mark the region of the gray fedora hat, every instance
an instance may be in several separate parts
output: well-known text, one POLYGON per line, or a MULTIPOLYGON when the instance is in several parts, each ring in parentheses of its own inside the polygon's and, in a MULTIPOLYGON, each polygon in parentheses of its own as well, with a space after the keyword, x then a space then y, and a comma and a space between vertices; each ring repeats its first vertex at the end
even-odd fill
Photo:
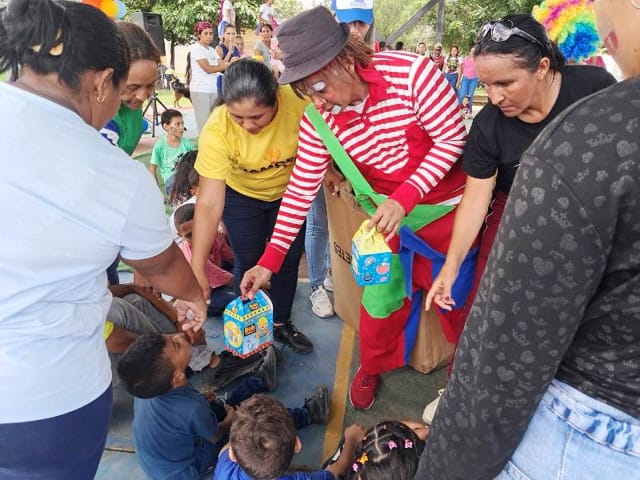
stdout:
POLYGON ((279 79, 279 84, 288 84, 302 79, 318 71, 327 65, 334 59, 347 43, 350 36, 350 29, 348 24, 337 22, 329 10, 324 7, 320 6, 301 13, 286 21, 278 27, 277 36, 285 69, 279 79))

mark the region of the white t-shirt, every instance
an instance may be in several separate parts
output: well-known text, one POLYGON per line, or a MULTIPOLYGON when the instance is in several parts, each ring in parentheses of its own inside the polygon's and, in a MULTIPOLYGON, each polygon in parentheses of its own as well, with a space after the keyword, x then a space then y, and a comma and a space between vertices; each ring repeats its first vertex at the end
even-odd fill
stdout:
POLYGON ((260 8, 259 13, 259 17, 266 20, 270 25, 272 25, 272 21, 275 16, 275 12, 274 8, 266 3, 263 3, 260 8))
POLYGON ((217 78, 220 73, 208 73, 198 64, 198 60, 204 59, 212 66, 216 66, 220 64, 220 59, 214 48, 204 46, 198 42, 192 46, 190 59, 191 63, 191 76, 190 89, 191 91, 207 93, 217 93, 217 78))
POLYGON ((222 19, 225 19, 227 10, 231 11, 230 12, 230 21, 229 23, 234 26, 235 26, 236 22, 236 16, 235 9, 231 0, 224 0, 222 10, 222 19))
POLYGON ((104 337, 105 318, 112 299, 107 286, 106 270, 119 253, 127 259, 145 259, 159 254, 171 245, 172 240, 161 194, 142 163, 131 160, 124 152, 112 145, 75 113, 59 105, 4 83, 0 83, 0 128, 4 133, 0 141, 4 162, 0 182, 0 296, 0 423, 26 422, 59 416, 85 406, 100 396, 111 383, 111 370, 104 337))

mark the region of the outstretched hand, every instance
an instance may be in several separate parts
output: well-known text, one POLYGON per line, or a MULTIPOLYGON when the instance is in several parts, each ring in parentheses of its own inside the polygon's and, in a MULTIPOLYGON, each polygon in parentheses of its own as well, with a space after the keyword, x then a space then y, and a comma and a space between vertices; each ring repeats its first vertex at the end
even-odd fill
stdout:
POLYGON ((241 296, 244 299, 248 299, 252 300, 259 289, 267 285, 273 273, 269 270, 259 265, 257 265, 246 271, 240 284, 241 296))
POLYGON ((201 329, 207 318, 207 305, 203 298, 202 298, 194 302, 193 301, 177 300, 174 305, 177 312, 177 320, 184 332, 191 329, 195 332, 201 329))
POLYGON ((452 274, 445 269, 446 265, 442 269, 434 281, 427 295, 425 303, 425 310, 429 310, 433 301, 441 308, 450 312, 456 304, 451 294, 452 288, 457 276, 456 274, 452 274))

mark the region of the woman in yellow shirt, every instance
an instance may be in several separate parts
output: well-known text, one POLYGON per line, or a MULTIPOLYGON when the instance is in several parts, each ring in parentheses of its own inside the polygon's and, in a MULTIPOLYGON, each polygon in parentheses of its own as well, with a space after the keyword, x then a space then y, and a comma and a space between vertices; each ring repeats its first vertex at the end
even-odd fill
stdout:
MULTIPOLYGON (((255 265, 262 254, 273 229, 281 201, 292 171, 297 151, 299 123, 307 103, 297 97, 289 87, 279 87, 270 70, 262 63, 247 58, 229 66, 226 71, 222 98, 224 103, 213 111, 202 131, 195 167, 201 177, 196 208, 193 236, 192 267, 204 293, 210 290, 204 271, 204 266, 221 218, 225 224, 234 254, 234 287, 236 294, 240 294, 239 284, 244 272, 255 265)), ((290 321, 291 309, 297 284, 298 267, 304 246, 304 228, 293 243, 279 272, 272 277, 270 293, 274 308, 274 339, 289 346, 296 352, 304 354, 313 351, 313 344, 290 321)))

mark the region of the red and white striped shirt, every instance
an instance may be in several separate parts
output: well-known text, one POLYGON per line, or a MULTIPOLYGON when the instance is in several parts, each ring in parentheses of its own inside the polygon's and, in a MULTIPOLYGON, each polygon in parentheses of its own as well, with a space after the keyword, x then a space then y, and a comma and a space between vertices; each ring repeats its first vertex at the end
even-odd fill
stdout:
MULTIPOLYGON (((418 203, 456 205, 460 200, 463 192, 465 176, 457 161, 461 157, 466 138, 466 132, 455 93, 435 64, 425 57, 406 52, 393 51, 375 54, 371 66, 358 69, 358 75, 368 83, 369 94, 360 113, 352 107, 335 115, 322 111, 322 116, 340 141, 354 163, 376 192, 387 195, 401 204, 407 213, 418 203)), ((311 204, 321 186, 324 175, 330 163, 330 154, 306 115, 301 120, 296 162, 283 198, 270 242, 258 264, 274 272, 278 272, 285 255, 304 221, 311 204)))

